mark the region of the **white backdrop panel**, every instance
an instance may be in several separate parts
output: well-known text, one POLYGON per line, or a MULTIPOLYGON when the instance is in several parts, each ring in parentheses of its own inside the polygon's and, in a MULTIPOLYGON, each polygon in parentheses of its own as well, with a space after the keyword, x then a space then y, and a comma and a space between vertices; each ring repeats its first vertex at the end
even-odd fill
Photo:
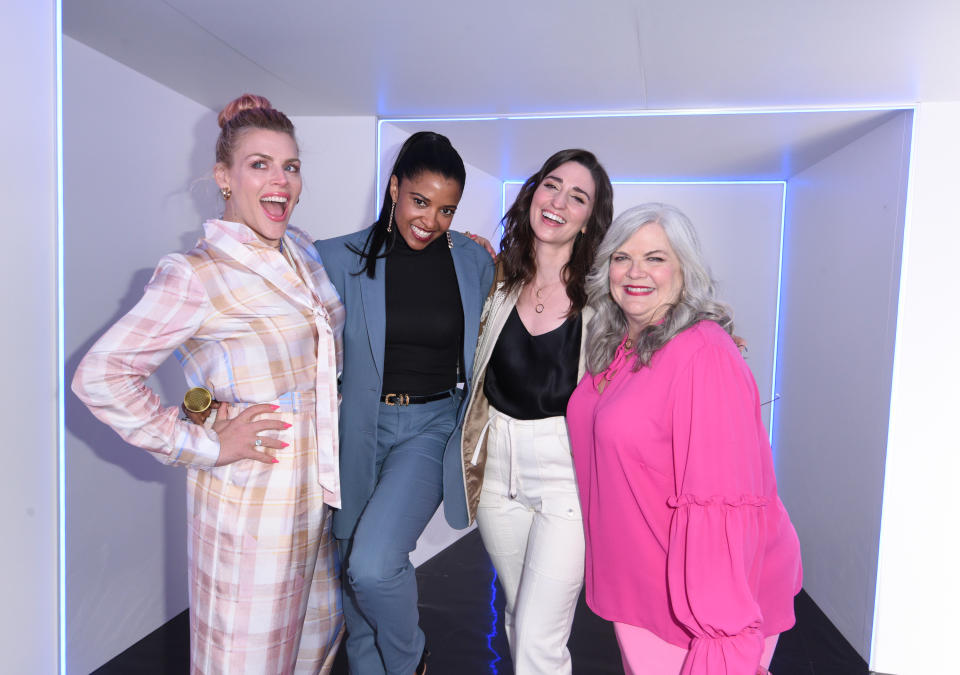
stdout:
POLYGON ((779 388, 783 396, 775 424, 780 493, 798 533, 804 555, 804 589, 863 658, 869 658, 891 383, 911 120, 904 113, 790 179, 788 190, 779 373, 779 388))

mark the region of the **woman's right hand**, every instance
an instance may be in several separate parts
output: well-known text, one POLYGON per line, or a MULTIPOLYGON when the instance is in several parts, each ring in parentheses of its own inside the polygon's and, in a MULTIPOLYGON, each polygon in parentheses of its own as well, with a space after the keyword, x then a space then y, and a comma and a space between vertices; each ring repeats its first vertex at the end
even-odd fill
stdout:
POLYGON ((212 426, 220 441, 220 453, 215 466, 223 466, 244 459, 250 459, 265 463, 275 463, 279 461, 269 453, 269 449, 277 449, 286 447, 290 444, 268 436, 259 436, 260 432, 271 430, 278 431, 288 429, 292 425, 277 419, 255 419, 258 415, 276 411, 279 406, 268 404, 259 404, 248 407, 232 419, 218 419, 212 426), (258 440, 262 443, 259 447, 255 444, 258 440))
MULTIPOLYGON (((287 443, 268 437, 262 437, 258 435, 261 430, 283 430, 289 428, 290 424, 274 419, 253 421, 254 416, 274 411, 279 407, 271 404, 258 404, 245 409, 233 419, 217 419, 212 426, 220 441, 221 450, 215 466, 223 466, 242 459, 251 459, 265 463, 275 463, 279 461, 267 452, 266 448, 279 448, 288 447, 287 443), (258 439, 261 443, 260 447, 256 445, 258 439)), ((226 405, 214 399, 206 410, 199 412, 191 412, 181 403, 181 410, 193 424, 204 425, 213 410, 226 409, 226 405)))

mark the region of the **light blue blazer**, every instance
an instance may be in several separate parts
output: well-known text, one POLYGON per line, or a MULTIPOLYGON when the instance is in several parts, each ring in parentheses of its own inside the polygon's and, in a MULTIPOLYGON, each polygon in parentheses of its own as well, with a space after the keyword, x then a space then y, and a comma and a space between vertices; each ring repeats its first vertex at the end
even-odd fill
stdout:
MULTIPOLYGON (((370 279, 362 269, 362 258, 349 250, 347 245, 361 251, 371 227, 359 232, 315 243, 325 269, 341 297, 346 309, 340 416, 340 470, 342 508, 334 514, 334 536, 343 540, 352 536, 360 516, 374 490, 378 419, 384 367, 386 317, 385 298, 385 259, 377 259, 375 279, 370 279)), ((451 230, 454 245, 451 251, 460 292, 464 319, 463 334, 465 377, 468 386, 473 377, 472 371, 482 307, 493 281, 494 263, 487 251, 464 235, 451 230)), ((468 390, 458 411, 456 428, 447 443, 443 460, 443 503, 446 520, 454 528, 465 528, 469 524, 461 452, 461 427, 469 394, 468 390)))

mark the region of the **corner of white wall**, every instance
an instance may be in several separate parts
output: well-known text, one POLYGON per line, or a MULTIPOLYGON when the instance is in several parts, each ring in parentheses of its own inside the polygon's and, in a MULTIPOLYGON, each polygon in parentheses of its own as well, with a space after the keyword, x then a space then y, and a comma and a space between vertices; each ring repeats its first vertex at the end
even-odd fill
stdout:
POLYGON ((777 411, 774 430, 779 490, 801 540, 805 590, 864 659, 869 658, 884 470, 884 452, 893 354, 910 117, 906 112, 871 131, 790 179, 788 190, 788 219, 784 253, 778 391, 783 396, 777 411))
POLYGON ((960 601, 960 584, 957 580, 960 567, 960 500, 957 496, 957 481, 960 476, 960 442, 955 422, 960 405, 960 341, 960 321, 956 307, 960 283, 957 276, 960 226, 957 215, 957 163, 960 156, 960 101, 944 103, 922 103, 916 110, 907 211, 887 449, 871 660, 871 670, 901 675, 941 672, 956 665, 955 643, 960 623, 956 617, 960 601))

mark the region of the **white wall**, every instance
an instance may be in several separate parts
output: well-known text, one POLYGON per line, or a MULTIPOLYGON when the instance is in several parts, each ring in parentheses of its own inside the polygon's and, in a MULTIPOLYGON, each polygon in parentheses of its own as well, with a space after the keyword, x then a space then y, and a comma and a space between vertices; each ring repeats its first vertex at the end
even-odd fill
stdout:
POLYGON ((958 524, 960 520, 956 483, 960 470, 960 446, 956 422, 959 408, 960 348, 957 337, 960 326, 954 304, 959 289, 957 255, 960 250, 960 219, 957 215, 958 161, 960 154, 960 101, 951 103, 921 104, 917 109, 908 206, 884 489, 871 670, 907 675, 943 672, 956 665, 957 609, 960 605, 958 524))
POLYGON ((0 166, 0 178, 6 198, 5 243, 0 254, 0 306, 6 330, 0 331, 0 349, 4 353, 3 386, 0 390, 0 426, 8 436, 4 456, 5 483, 0 493, 0 538, 4 543, 4 555, 0 556, 0 656, 5 673, 55 673, 58 667, 57 554, 57 437, 56 262, 57 256, 56 37, 55 3, 49 0, 16 0, 4 4, 0 35, 7 57, 0 69, 0 88, 8 94, 0 129, 6 160, 0 166))
MULTIPOLYGON (((376 130, 376 118, 372 116, 359 117, 291 117, 296 127, 302 163, 303 189, 300 200, 291 222, 317 239, 333 237, 353 232, 368 226, 374 221, 374 181, 376 162, 375 134, 376 130)), ((271 102, 282 110, 282 101, 271 102)))
MULTIPOLYGON (((139 299, 158 259, 166 253, 191 247, 201 232, 202 219, 218 214, 219 204, 210 172, 217 129, 215 113, 75 41, 64 37, 65 329, 66 373, 68 383, 78 362, 96 338, 139 299)), ((161 465, 146 453, 127 444, 90 414, 72 393, 68 391, 66 424, 67 620, 67 660, 70 673, 90 672, 187 607, 185 471, 161 465)), ((170 405, 177 404, 184 388, 180 367, 170 358, 150 382, 170 405)))
POLYGON ((869 658, 895 328, 910 132, 910 113, 904 113, 789 180, 788 189, 778 383, 780 394, 774 440, 780 492, 801 539, 805 589, 862 657, 869 658))

